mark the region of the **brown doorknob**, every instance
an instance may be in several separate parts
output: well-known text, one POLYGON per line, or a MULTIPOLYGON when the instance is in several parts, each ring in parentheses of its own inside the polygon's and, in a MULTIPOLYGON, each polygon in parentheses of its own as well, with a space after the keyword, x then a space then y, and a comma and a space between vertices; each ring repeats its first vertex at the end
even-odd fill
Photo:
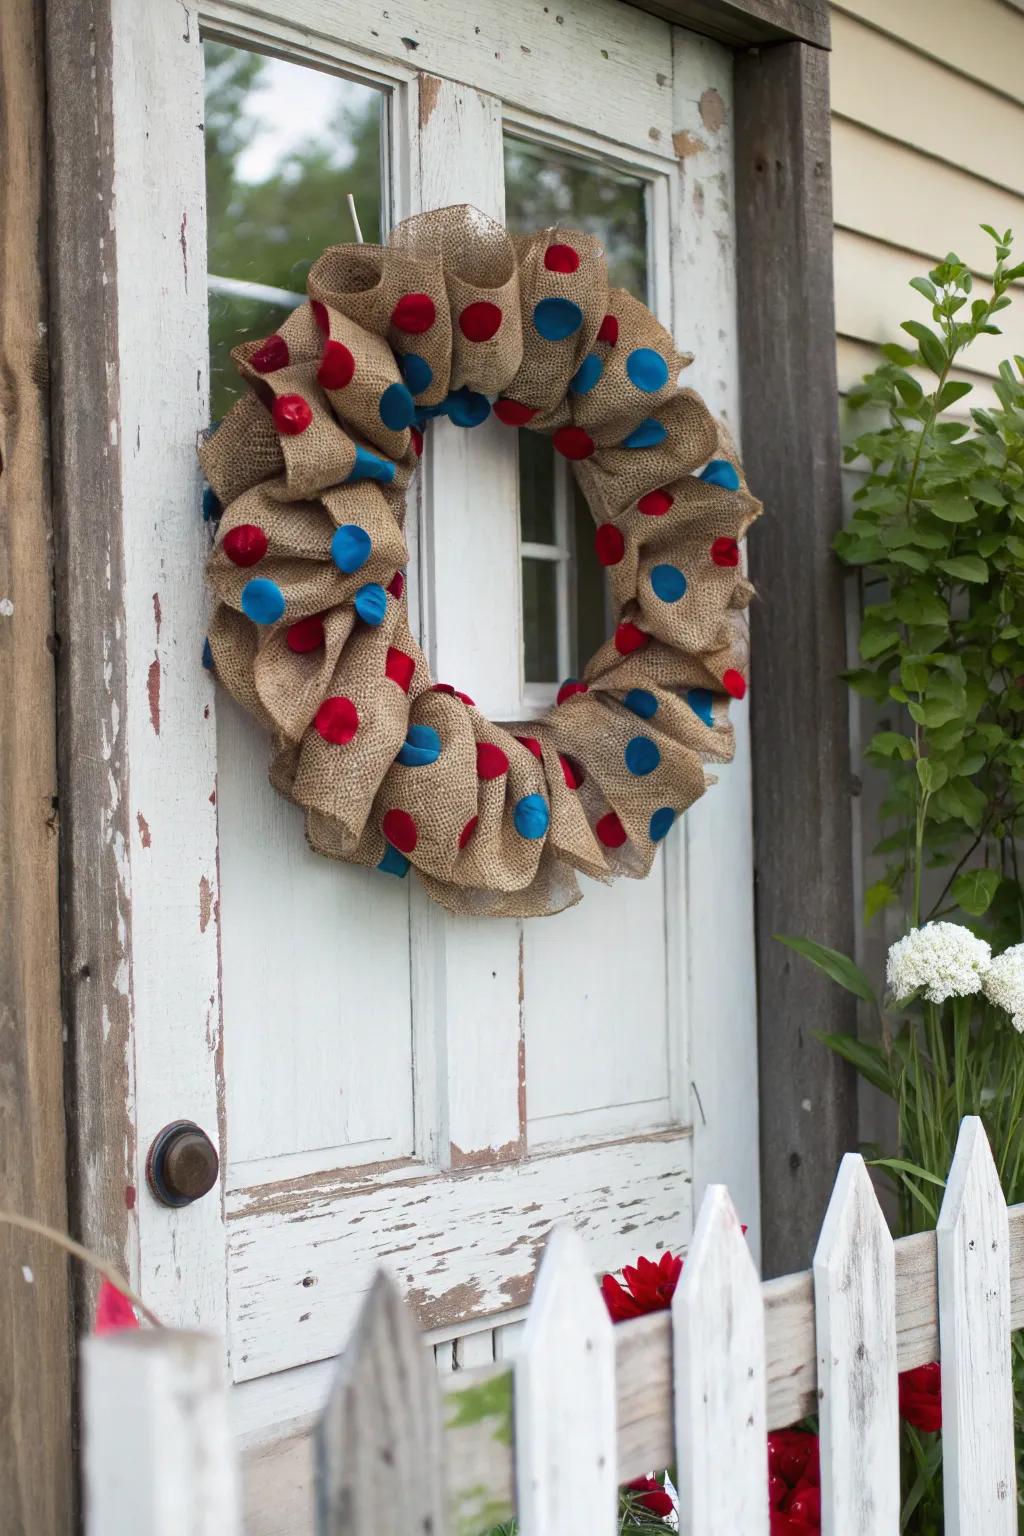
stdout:
POLYGON ((217 1182, 219 1167, 218 1152, 207 1134, 194 1122, 183 1120, 171 1123, 158 1133, 149 1150, 146 1167, 147 1182, 154 1197, 165 1206, 180 1207, 190 1204, 209 1192, 217 1182))

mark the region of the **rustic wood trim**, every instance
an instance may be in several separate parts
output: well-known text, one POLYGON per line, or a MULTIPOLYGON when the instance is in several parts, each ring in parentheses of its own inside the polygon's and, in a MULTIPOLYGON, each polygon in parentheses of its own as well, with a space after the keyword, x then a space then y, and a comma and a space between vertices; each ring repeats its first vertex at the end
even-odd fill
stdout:
POLYGON ((734 47, 746 47, 790 41, 800 41, 825 49, 830 48, 830 24, 828 0, 632 0, 639 8, 674 24, 682 26, 734 47))
POLYGON ((843 584, 831 544, 842 517, 833 298, 828 54, 796 42, 738 55, 735 66, 737 245, 742 440, 747 473, 767 509, 750 543, 752 572, 765 597, 752 607, 752 726, 764 1264, 768 1276, 795 1269, 814 1244, 841 1154, 857 1146, 856 1093, 852 1071, 813 1038, 813 1030, 855 1031, 854 1000, 775 940, 778 933, 810 936, 848 954, 854 951, 854 919, 848 701, 840 673, 846 662, 843 584))
MULTIPOLYGON (((0 66, 0 222, 2 261, 0 320, 0 1206, 64 1231, 67 1226, 63 1063, 58 926, 58 841, 47 355, 45 77, 43 12, 32 0, 6 0, 0 66)), ((0 1223, 0 1484, 4 1530, 29 1536, 72 1530, 73 1515, 70 1297, 66 1256, 46 1241, 0 1223)))
POLYGON ((69 1126, 72 1144, 70 1191, 73 1229, 88 1246, 135 1278, 134 1151, 130 1041, 131 1010, 128 765, 125 747, 126 689, 123 552, 121 538, 118 370, 109 363, 117 358, 117 297, 113 220, 112 26, 109 0, 48 0, 47 33, 52 389, 52 430, 58 662, 58 761, 61 803, 61 920, 62 971, 70 1057, 69 1126))

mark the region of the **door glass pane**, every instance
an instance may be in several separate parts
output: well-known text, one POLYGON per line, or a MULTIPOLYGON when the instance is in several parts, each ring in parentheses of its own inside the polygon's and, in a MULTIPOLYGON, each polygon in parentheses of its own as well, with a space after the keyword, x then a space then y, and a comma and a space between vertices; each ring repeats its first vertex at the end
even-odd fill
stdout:
POLYGON ((552 561, 527 558, 522 561, 522 579, 524 622, 524 676, 527 683, 547 683, 558 677, 556 582, 556 564, 552 561))
MULTIPOLYGON (((606 578, 593 550, 593 521, 568 464, 555 454, 549 439, 521 430, 519 434, 519 482, 521 538, 526 542, 549 543, 573 551, 569 582, 558 585, 553 568, 543 577, 528 571, 531 561, 524 562, 523 590, 524 676, 527 683, 559 681, 555 642, 559 624, 558 601, 567 601, 571 611, 563 618, 573 653, 569 658, 569 671, 576 674, 607 636, 606 578)), ((582 158, 508 136, 504 146, 507 223, 512 232, 526 233, 558 223, 589 230, 603 243, 610 285, 625 288, 647 303, 649 289, 646 184, 640 177, 620 173, 582 158)))
POLYGON ((370 86, 210 40, 204 44, 206 79, 205 124, 210 322, 211 417, 218 421, 243 388, 230 362, 229 349, 243 339, 268 335, 304 296, 306 273, 324 247, 354 239, 346 204, 346 193, 354 195, 364 238, 372 243, 381 237, 381 153, 383 93, 370 86))

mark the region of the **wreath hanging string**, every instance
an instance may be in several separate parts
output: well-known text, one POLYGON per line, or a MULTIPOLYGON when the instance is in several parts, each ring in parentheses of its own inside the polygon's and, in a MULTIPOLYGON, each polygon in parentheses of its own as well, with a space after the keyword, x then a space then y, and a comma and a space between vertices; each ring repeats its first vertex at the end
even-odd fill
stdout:
POLYGON ((430 896, 454 912, 506 916, 553 914, 580 899, 577 877, 644 876, 675 818, 705 790, 704 763, 733 756, 727 701, 746 692, 746 609, 753 591, 741 573, 738 542, 761 507, 747 490, 732 441, 695 392, 677 387, 679 371, 690 362, 638 299, 608 285, 602 248, 587 232, 558 227, 517 239, 472 207, 452 207, 414 217, 397 226, 386 246, 344 245, 327 249, 310 270, 306 302, 268 339, 235 347, 231 357, 250 388, 199 450, 204 472, 223 510, 207 573, 216 598, 206 657, 221 684, 274 735, 271 783, 304 811, 308 842, 317 853, 402 876, 413 866, 430 896), (458 688, 434 680, 409 627, 405 582, 405 493, 423 447, 423 429, 435 415, 472 429, 492 412, 502 423, 545 433, 570 461, 596 521, 596 553, 609 574, 617 621, 614 632, 542 720, 492 724, 458 688))

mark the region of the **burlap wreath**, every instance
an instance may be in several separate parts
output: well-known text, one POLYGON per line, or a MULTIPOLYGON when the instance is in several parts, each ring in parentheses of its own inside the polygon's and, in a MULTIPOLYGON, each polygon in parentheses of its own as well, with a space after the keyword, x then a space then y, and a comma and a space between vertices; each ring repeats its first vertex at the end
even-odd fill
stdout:
POLYGON ((251 388, 201 447, 200 462, 223 512, 207 575, 217 597, 206 656, 220 681, 274 736, 271 783, 304 811, 307 840, 317 853, 402 876, 413 865, 430 895, 454 912, 523 917, 557 912, 580 899, 577 877, 644 876, 674 819, 705 790, 704 760, 727 761, 734 750, 726 703, 745 692, 747 583, 741 575, 738 541, 760 509, 746 488, 732 442, 694 392, 676 387, 685 357, 640 301, 608 284, 602 248, 590 234, 560 227, 517 239, 473 208, 455 206, 400 223, 386 246, 348 245, 327 249, 308 274, 309 299, 266 341, 243 343, 231 355, 251 388), (439 414, 468 429, 492 411, 504 423, 552 435, 555 448, 570 459, 596 521, 596 552, 609 573, 618 622, 615 631, 542 720, 500 726, 483 717, 466 694, 433 679, 409 627, 403 571, 405 492, 423 447, 422 426, 439 414))

